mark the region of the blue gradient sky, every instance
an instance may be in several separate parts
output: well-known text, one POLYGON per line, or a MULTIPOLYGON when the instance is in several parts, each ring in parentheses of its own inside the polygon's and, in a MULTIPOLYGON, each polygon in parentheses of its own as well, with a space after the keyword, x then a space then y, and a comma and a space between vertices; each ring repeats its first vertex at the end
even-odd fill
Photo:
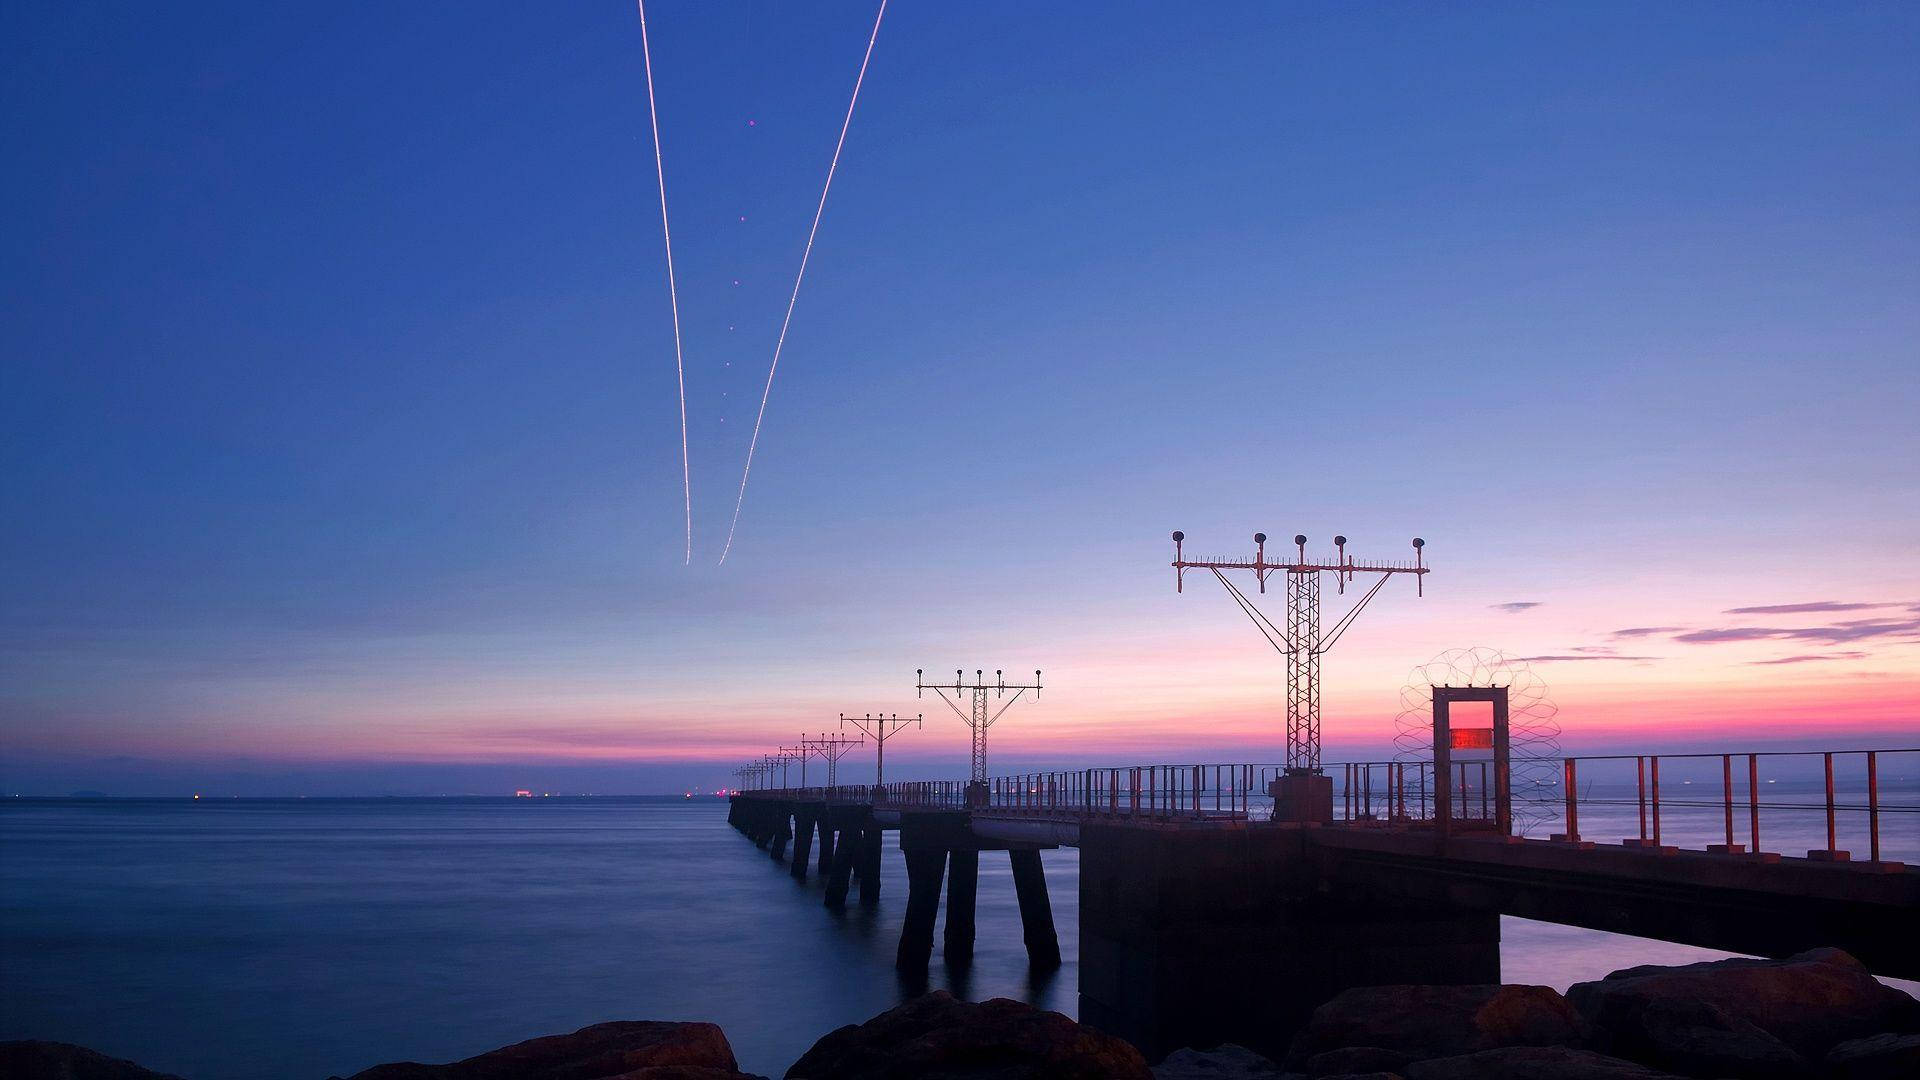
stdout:
MULTIPOLYGON (((851 712, 913 710, 913 669, 1047 668, 1047 697, 1003 721, 996 764, 1278 756, 1278 662, 1215 587, 1173 594, 1167 532, 1182 527, 1198 551, 1239 551, 1255 528, 1399 559, 1417 532, 1437 568, 1421 601, 1395 583, 1327 662, 1330 761, 1383 745, 1408 668, 1446 648, 1480 643, 1543 659, 1572 745, 1915 742, 1920 695, 1920 12, 1911 5, 960 5, 895 1, 882 31, 787 345, 732 558, 716 567, 765 367, 874 9, 864 4, 656 3, 649 13, 689 368, 696 560, 683 568, 678 413, 637 17, 622 5, 8 5, 0 17, 4 72, 4 475, 0 507, 0 790, 321 792, 554 789, 628 791, 720 784, 735 761, 851 712)), ((892 749, 901 773, 945 774, 964 758, 965 728, 936 713, 892 749)))

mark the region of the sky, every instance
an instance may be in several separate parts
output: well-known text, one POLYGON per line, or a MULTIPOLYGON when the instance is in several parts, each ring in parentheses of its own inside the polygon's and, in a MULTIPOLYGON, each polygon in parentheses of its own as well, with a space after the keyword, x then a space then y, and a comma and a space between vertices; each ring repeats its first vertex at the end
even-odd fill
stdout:
POLYGON ((0 10, 0 360, 0 791, 29 794, 654 792, 726 786, 737 763, 869 711, 927 716, 888 747, 889 779, 960 776, 968 733, 939 700, 914 695, 915 670, 1043 670, 1046 689, 991 730, 993 771, 1106 763, 1282 760, 1282 663, 1209 576, 1175 593, 1169 532, 1184 529, 1190 553, 1249 553, 1254 530, 1395 560, 1426 539, 1426 595, 1393 580, 1324 661, 1327 761, 1383 755, 1410 671, 1445 650, 1481 645, 1526 658, 1551 688, 1568 751, 1920 746, 1920 10, 1909 4, 949 4, 896 0, 887 8, 773 385, 731 555, 719 565, 762 386, 875 10, 862 3, 653 2, 647 14, 686 363, 693 558, 686 545, 673 333, 636 8, 610 4, 100 4, 25 0, 0 10))

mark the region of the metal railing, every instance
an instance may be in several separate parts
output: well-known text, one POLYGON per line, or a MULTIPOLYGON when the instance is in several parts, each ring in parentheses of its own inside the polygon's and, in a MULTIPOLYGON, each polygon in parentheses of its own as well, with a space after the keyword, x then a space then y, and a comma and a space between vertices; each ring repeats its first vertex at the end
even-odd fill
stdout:
MULTIPOLYGON (((1595 839, 1658 852, 1687 849, 1729 854, 1762 852, 1762 841, 1824 861, 1920 861, 1920 747, 1876 750, 1604 755, 1527 760, 1525 784, 1509 779, 1513 834, 1577 844, 1595 839)), ((1257 821, 1272 815, 1269 784, 1286 770, 1276 762, 1142 765, 1023 773, 990 778, 969 804, 969 782, 954 780, 889 783, 880 793, 865 785, 748 791, 745 795, 910 808, 989 811, 995 814, 1165 821, 1257 821)), ((1436 825, 1434 762, 1428 760, 1329 762, 1335 823, 1343 826, 1422 828, 1436 825)), ((1470 829, 1498 828, 1501 780, 1491 760, 1455 760, 1449 770, 1447 821, 1470 829)))
POLYGON ((1147 765, 1019 774, 989 779, 985 808, 998 813, 1043 816, 1103 817, 1159 820, 1246 819, 1256 766, 1241 764, 1197 764, 1193 765, 1147 765))
POLYGON ((1595 810, 1609 813, 1608 825, 1619 825, 1630 807, 1633 832, 1621 842, 1658 850, 1696 845, 1707 835, 1706 851, 1734 854, 1763 852, 1763 836, 1783 848, 1804 849, 1809 858, 1847 862, 1864 841, 1866 861, 1881 864, 1891 854, 1920 857, 1920 803, 1883 798, 1882 778, 1891 763, 1910 794, 1920 776, 1920 748, 1846 751, 1782 751, 1714 754, 1608 755, 1562 758, 1560 830, 1553 839, 1582 843, 1582 810, 1591 826, 1595 810), (1631 769, 1631 785, 1622 775, 1631 769))

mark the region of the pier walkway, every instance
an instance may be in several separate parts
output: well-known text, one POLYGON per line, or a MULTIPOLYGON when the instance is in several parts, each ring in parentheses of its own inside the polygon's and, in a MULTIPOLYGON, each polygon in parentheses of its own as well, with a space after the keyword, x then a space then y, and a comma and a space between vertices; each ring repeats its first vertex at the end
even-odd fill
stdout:
POLYGON ((1045 849, 1079 848, 1080 1019, 1132 1040, 1149 1053, 1231 1040, 1269 1048, 1319 1004, 1349 985, 1499 982, 1499 916, 1514 916, 1758 955, 1786 955, 1819 945, 1845 948, 1881 975, 1920 978, 1920 871, 1888 856, 1920 849, 1920 805, 1882 800, 1881 775, 1920 775, 1920 749, 1803 754, 1673 755, 1554 759, 1555 784, 1515 793, 1509 769, 1478 761, 1340 763, 1309 779, 1257 764, 1112 767, 952 781, 742 791, 733 797, 729 821, 802 878, 818 873, 829 905, 878 901, 885 832, 895 831, 910 881, 896 959, 903 970, 926 969, 945 889, 944 960, 970 962, 980 853, 1009 853, 1030 963, 1049 968, 1061 960, 1041 859, 1045 849), (1304 800, 1288 785, 1312 785, 1304 800))

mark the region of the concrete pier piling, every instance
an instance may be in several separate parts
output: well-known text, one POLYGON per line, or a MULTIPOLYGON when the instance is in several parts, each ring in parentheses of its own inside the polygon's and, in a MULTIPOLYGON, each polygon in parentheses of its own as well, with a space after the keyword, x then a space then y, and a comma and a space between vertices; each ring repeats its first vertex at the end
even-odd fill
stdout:
POLYGON ((816 822, 812 813, 803 807, 795 809, 795 831, 791 869, 791 876, 797 880, 804 881, 807 876, 811 845, 816 822))
POLYGON ((884 841, 884 832, 878 825, 870 822, 861 837, 859 865, 860 877, 860 904, 870 906, 878 902, 881 886, 881 865, 884 841))
POLYGON ((1061 957, 1039 850, 1009 850, 1009 854, 1022 923, 1024 940, 1031 968, 1050 969, 1060 967, 1061 957))
POLYGON ((824 880, 831 873, 835 849, 835 838, 833 816, 830 808, 823 808, 819 815, 819 849, 817 870, 824 880))
POLYGON ((896 967, 906 971, 925 971, 929 965, 933 944, 933 934, 939 907, 939 897, 948 855, 944 848, 903 848, 909 880, 909 896, 896 957, 896 967))
POLYGON ((971 962, 976 931, 976 908, 979 852, 976 848, 955 848, 949 851, 947 894, 943 957, 950 964, 964 965, 971 962))
POLYGON ((844 906, 859 848, 859 831, 853 827, 842 830, 834 849, 833 867, 827 882, 824 900, 825 906, 836 908, 844 906))
POLYGON ((787 846, 792 834, 790 810, 783 805, 777 809, 770 852, 775 861, 784 861, 787 846))

